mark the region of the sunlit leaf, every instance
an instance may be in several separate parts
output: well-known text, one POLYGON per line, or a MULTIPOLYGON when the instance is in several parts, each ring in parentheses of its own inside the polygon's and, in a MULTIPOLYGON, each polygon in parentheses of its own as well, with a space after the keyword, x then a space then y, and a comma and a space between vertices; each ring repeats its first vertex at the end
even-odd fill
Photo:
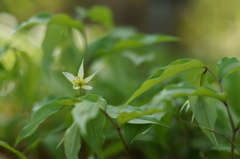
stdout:
POLYGON ((32 116, 30 121, 20 132, 16 140, 15 146, 17 144, 25 138, 33 134, 37 129, 40 124, 48 117, 53 114, 57 112, 61 109, 63 105, 61 102, 61 100, 64 100, 66 103, 66 98, 57 98, 53 99, 47 99, 41 103, 37 104, 33 109, 33 111, 32 116))
POLYGON ((238 71, 236 70, 240 70, 240 62, 237 58, 233 57, 229 58, 230 57, 225 57, 223 58, 219 61, 217 65, 218 71, 218 76, 221 81, 225 76, 226 76, 233 72, 238 71))
POLYGON ((17 32, 23 29, 31 27, 35 25, 44 24, 57 24, 68 27, 74 28, 80 31, 82 31, 82 29, 83 27, 81 22, 77 20, 72 19, 72 18, 65 14, 62 14, 52 15, 48 13, 41 13, 43 14, 39 14, 31 18, 27 21, 22 23, 16 30, 16 32, 17 32))
POLYGON ((152 74, 148 79, 143 82, 139 89, 137 89, 134 93, 123 106, 122 108, 126 106, 129 103, 140 95, 148 90, 154 86, 160 83, 164 80, 177 74, 191 69, 198 68, 202 68, 205 66, 201 61, 193 59, 180 59, 173 62, 167 66, 159 69, 152 74))
POLYGON ((5 142, 0 140, 0 146, 5 148, 17 155, 19 158, 23 159, 27 159, 22 153, 15 149, 5 142))
POLYGON ((73 123, 66 131, 64 135, 64 148, 67 159, 78 159, 78 154, 81 147, 81 143, 80 134, 79 128, 76 123, 73 123))
POLYGON ((221 93, 217 92, 214 90, 210 88, 206 87, 197 87, 184 83, 185 84, 171 85, 162 90, 159 96, 158 95, 158 100, 161 101, 170 101, 174 98, 186 96, 203 96, 215 98, 221 101, 226 101, 227 96, 226 95, 225 93, 221 93))

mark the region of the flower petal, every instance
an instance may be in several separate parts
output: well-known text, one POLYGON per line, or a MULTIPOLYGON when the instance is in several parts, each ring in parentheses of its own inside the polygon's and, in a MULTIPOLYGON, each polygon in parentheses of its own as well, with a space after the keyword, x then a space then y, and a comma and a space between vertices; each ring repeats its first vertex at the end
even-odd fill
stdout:
POLYGON ((90 86, 85 85, 81 88, 88 90, 91 90, 93 88, 90 86))
POLYGON ((78 72, 78 77, 83 78, 84 78, 84 65, 83 67, 84 63, 84 59, 83 59, 79 69, 78 72))
POLYGON ((85 79, 84 78, 85 83, 88 83, 95 75, 98 71, 95 72, 95 73, 85 79))
POLYGON ((75 78, 75 76, 70 73, 66 72, 62 72, 65 77, 66 77, 72 84, 75 78))
POLYGON ((77 90, 77 89, 81 88, 80 87, 73 85, 73 89, 77 90))

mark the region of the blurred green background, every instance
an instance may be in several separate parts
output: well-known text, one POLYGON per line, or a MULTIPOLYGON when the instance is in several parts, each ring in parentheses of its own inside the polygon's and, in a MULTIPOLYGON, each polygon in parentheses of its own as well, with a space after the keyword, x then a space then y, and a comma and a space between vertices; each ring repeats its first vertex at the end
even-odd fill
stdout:
MULTIPOLYGON (((207 65, 212 66, 223 56, 234 56, 239 57, 240 47, 239 43, 240 35, 240 1, 234 0, 230 2, 223 0, 197 0, 193 1, 187 0, 123 0, 119 1, 107 0, 53 0, 49 1, 37 0, 0 0, 0 129, 0 139, 13 145, 19 131, 29 119, 33 105, 50 95, 63 96, 75 96, 76 94, 69 83, 61 73, 63 71, 76 72, 83 56, 83 45, 79 33, 57 26, 52 25, 47 28, 41 24, 13 35, 14 32, 19 25, 33 16, 40 13, 64 13, 74 18, 78 18, 79 12, 78 7, 90 8, 96 5, 103 5, 111 9, 113 22, 109 24, 108 28, 86 21, 86 28, 88 44, 107 35, 112 31, 123 36, 139 33, 172 35, 181 38, 178 42, 156 44, 149 46, 121 51, 117 54, 111 54, 93 62, 88 70, 90 72, 100 69, 101 73, 96 77, 98 82, 92 82, 94 89, 89 93, 95 93, 103 96, 111 105, 121 105, 140 84, 144 80, 157 68, 164 66, 176 59, 188 57, 203 60, 207 65), (46 52, 51 52, 51 56, 45 57, 46 52)), ((223 152, 209 151, 211 144, 198 128, 188 126, 167 115, 163 119, 165 123, 170 124, 169 128, 155 126, 153 130, 139 138, 130 148, 133 158, 140 158, 153 159, 157 158, 172 159, 217 158, 227 158, 228 154, 223 152)), ((61 147, 56 150, 56 146, 61 139, 62 133, 57 134, 47 128, 61 129, 65 114, 63 110, 44 123, 36 134, 16 148, 21 151, 28 148, 27 155, 31 159, 50 158, 64 159, 61 147), (37 140, 39 136, 43 138, 37 140)), ((117 140, 114 144, 110 139, 106 145, 106 152, 110 153, 109 158, 121 158, 122 149, 117 140)), ((135 105, 141 104, 149 100, 150 96, 163 87, 159 86, 141 100, 137 101, 135 105)), ((0 148, 0 159, 16 158, 9 152, 0 148)), ((180 76, 167 82, 176 82, 180 79, 185 77, 180 76)), ((86 144, 82 151, 89 151, 86 144)), ((185 114, 187 119, 192 114, 185 114)))

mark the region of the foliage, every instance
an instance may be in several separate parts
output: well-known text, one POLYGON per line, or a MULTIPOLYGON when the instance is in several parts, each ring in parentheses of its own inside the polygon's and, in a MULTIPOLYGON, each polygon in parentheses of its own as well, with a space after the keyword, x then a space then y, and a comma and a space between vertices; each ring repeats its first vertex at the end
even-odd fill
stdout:
MULTIPOLYGON (((63 149, 67 159, 86 158, 90 156, 96 156, 101 159, 123 156, 127 158, 134 156, 131 151, 135 142, 142 142, 155 144, 169 150, 174 146, 165 141, 180 137, 172 126, 176 120, 179 125, 183 123, 200 129, 210 142, 204 139, 207 144, 198 145, 194 148, 190 148, 204 156, 205 154, 211 156, 215 153, 214 149, 218 149, 220 154, 227 151, 233 159, 239 152, 239 139, 237 135, 239 128, 239 116, 238 99, 233 95, 235 89, 240 90, 232 85, 225 85, 225 83, 235 79, 227 77, 234 75, 239 76, 240 63, 238 59, 225 57, 220 60, 217 65, 217 74, 200 60, 190 58, 178 59, 164 67, 158 65, 156 71, 151 71, 147 66, 143 67, 143 64, 152 63, 159 55, 152 54, 153 58, 144 58, 151 52, 145 52, 144 48, 149 48, 159 43, 179 41, 176 37, 158 34, 154 35, 140 34, 130 28, 118 28, 113 25, 111 12, 107 7, 96 6, 88 10, 81 8, 76 9, 79 19, 74 19, 64 14, 53 15, 44 13, 35 16, 20 25, 14 34, 16 40, 21 37, 32 28, 43 26, 45 31, 40 48, 35 48, 43 57, 39 59, 34 59, 41 56, 32 54, 28 49, 24 49, 9 41, 4 44, 1 51, 1 68, 0 72, 1 88, 1 96, 14 99, 12 104, 27 105, 20 112, 19 119, 21 114, 30 110, 30 106, 37 101, 43 100, 33 106, 30 120, 19 124, 25 125, 20 131, 16 139, 14 148, 1 140, 0 146, 11 151, 21 158, 26 158, 23 154, 29 155, 32 149, 37 149, 42 144, 48 145, 49 140, 56 148, 58 143, 58 147, 63 149), (85 61, 84 74, 95 71, 99 71, 91 82, 93 89, 88 93, 80 88, 80 96, 72 87, 71 83, 61 75, 63 71, 75 72, 83 60, 85 61), (92 21, 95 25, 100 26, 107 30, 103 36, 91 41, 87 35, 89 26, 88 21, 92 21), (10 59, 16 59, 11 63, 4 63, 4 57, 10 59), (148 75, 150 76, 142 82, 138 80, 148 75), (130 60, 138 60, 142 61, 134 63, 130 60), (141 65, 146 72, 141 72, 141 65), (186 112, 179 111, 186 107, 186 112), (17 149, 26 149, 21 152, 17 149), (189 119, 192 114, 193 119, 189 119), (14 93, 17 97, 13 98, 14 93), (51 138, 52 133, 55 137, 51 138)), ((149 150, 147 146, 145 151, 141 152, 145 158, 152 158, 150 152, 156 153, 160 157, 167 154, 159 154, 158 150, 149 150)), ((61 158, 61 150, 55 148, 51 153, 54 158, 61 158)), ((72 82, 77 79, 84 83, 83 70, 80 76, 75 78, 72 82)), ((189 154, 188 158, 196 158, 196 154, 189 154)), ((199 135, 199 130, 193 132, 199 135)), ((176 153, 176 157, 183 157, 176 153)))

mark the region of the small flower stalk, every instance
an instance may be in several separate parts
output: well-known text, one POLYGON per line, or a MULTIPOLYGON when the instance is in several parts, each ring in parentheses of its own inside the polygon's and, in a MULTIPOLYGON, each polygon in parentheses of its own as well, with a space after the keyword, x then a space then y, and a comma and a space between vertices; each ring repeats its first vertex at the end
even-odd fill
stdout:
POLYGON ((73 84, 73 89, 78 90, 76 89, 81 89, 90 90, 93 88, 90 86, 86 85, 95 75, 98 72, 96 72, 90 76, 86 78, 84 78, 84 60, 83 60, 78 71, 78 75, 76 77, 70 73, 68 72, 62 72, 65 77, 73 84))

